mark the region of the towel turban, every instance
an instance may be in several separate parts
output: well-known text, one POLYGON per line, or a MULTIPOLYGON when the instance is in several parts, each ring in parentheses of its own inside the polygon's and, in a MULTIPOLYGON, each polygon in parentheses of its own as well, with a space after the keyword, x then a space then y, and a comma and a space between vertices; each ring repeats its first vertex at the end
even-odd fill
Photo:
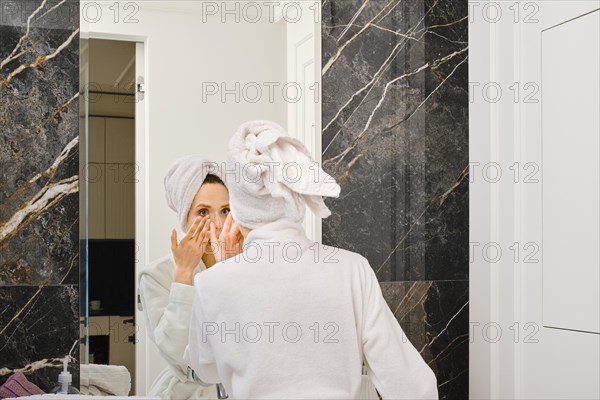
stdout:
POLYGON ((325 218, 332 214, 323 201, 323 196, 339 197, 340 187, 332 177, 321 169, 302 142, 288 135, 282 127, 271 121, 256 120, 247 122, 241 125, 229 141, 226 172, 230 199, 230 206, 232 217, 239 225, 252 229, 283 218, 302 223, 307 205, 318 217, 325 218))
POLYGON ((164 183, 166 198, 169 207, 177 213, 182 231, 186 232, 187 217, 194 198, 208 174, 218 176, 226 185, 226 178, 217 164, 200 155, 189 155, 177 159, 171 163, 164 178, 164 183))

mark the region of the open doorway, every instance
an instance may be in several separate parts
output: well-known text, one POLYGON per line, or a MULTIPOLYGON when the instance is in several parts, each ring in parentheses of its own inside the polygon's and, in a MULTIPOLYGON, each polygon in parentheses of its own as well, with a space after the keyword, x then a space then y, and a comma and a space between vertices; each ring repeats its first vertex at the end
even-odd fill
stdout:
POLYGON ((125 366, 130 373, 132 385, 130 395, 135 394, 135 345, 136 341, 135 322, 135 202, 136 162, 135 158, 136 42, 93 39, 88 39, 87 43, 88 77, 84 88, 87 104, 85 142, 85 185, 86 201, 81 202, 80 214, 85 225, 87 253, 85 280, 82 284, 81 359, 82 364, 101 364, 125 366))

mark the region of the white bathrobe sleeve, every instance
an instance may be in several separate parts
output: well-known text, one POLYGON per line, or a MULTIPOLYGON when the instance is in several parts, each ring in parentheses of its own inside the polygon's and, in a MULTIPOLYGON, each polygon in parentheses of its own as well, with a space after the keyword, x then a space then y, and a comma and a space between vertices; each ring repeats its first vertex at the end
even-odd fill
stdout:
POLYGON ((140 280, 140 293, 143 309, 146 316, 147 330, 151 339, 157 346, 162 356, 172 365, 178 367, 182 375, 179 377, 183 380, 187 379, 187 365, 182 358, 187 344, 190 318, 194 292, 193 286, 175 282, 170 283, 170 291, 149 275, 143 275, 140 280))
POLYGON ((203 324, 212 325, 218 330, 218 326, 205 319, 203 307, 205 303, 201 296, 202 290, 200 281, 196 275, 195 284, 195 288, 194 303, 190 322, 188 346, 185 350, 184 359, 193 370, 197 378, 207 384, 214 384, 222 382, 219 376, 215 359, 211 345, 202 331, 203 324))
POLYGON ((363 311, 362 338, 363 349, 368 373, 371 377, 373 383, 384 400, 389 399, 439 399, 437 385, 437 379, 434 373, 424 360, 417 350, 408 339, 384 298, 377 278, 367 259, 363 257, 362 269, 363 311))

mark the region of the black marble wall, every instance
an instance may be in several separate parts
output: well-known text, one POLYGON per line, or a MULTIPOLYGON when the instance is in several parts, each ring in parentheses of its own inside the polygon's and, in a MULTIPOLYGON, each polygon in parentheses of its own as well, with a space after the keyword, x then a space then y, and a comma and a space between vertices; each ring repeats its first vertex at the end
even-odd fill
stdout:
POLYGON ((468 399, 468 352, 469 336, 468 313, 468 178, 468 2, 464 0, 322 0, 323 167, 340 182, 342 189, 339 199, 326 199, 333 215, 323 221, 323 243, 356 251, 368 258, 380 281, 384 295, 408 337, 437 375, 440 399, 468 399))
MULTIPOLYGON (((79 143, 79 1, 37 0, 33 1, 0 1, 0 292, 0 385, 16 370, 23 370, 28 378, 47 392, 54 387, 61 369, 60 358, 70 353, 77 361, 79 357, 79 199, 78 195, 79 143)), ((78 367, 75 361, 70 367, 78 387, 78 367)))

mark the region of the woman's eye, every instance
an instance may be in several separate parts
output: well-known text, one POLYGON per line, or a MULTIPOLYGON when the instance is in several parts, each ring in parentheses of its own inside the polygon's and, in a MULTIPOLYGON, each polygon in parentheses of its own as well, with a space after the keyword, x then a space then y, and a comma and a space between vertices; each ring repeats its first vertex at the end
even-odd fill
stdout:
POLYGON ((230 210, 229 208, 225 208, 224 210, 223 208, 223 213, 226 215, 228 215, 230 211, 230 210))
POLYGON ((208 210, 203 209, 201 210, 200 211, 200 216, 206 216, 206 211, 208 210))

